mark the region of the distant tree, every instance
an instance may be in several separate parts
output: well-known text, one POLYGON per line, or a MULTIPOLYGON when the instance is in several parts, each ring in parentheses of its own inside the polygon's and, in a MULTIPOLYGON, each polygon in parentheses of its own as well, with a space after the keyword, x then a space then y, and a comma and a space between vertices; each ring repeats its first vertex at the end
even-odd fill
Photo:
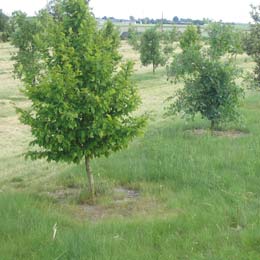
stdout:
POLYGON ((143 22, 143 24, 149 24, 150 22, 150 21, 149 17, 147 17, 142 20, 143 22))
POLYGON ((178 41, 178 39, 179 35, 176 27, 173 27, 172 30, 166 30, 161 32, 161 38, 164 43, 168 44, 172 44, 174 42, 178 41))
POLYGON ((248 55, 252 56, 256 64, 254 71, 253 79, 253 85, 254 85, 258 88, 260 88, 260 5, 258 6, 251 6, 251 13, 250 13, 253 20, 253 24, 250 24, 250 31, 246 39, 246 51, 248 55))
POLYGON ((146 66, 150 64, 152 64, 153 68, 153 73, 155 73, 156 68, 160 65, 164 65, 165 63, 165 59, 161 51, 160 40, 160 34, 156 29, 152 28, 147 30, 142 34, 141 38, 140 51, 140 58, 143 65, 146 66))
POLYGON ((208 18, 203 18, 202 22, 203 20, 203 24, 209 24, 213 21, 208 18))
MULTIPOLYGON (((141 116, 134 116, 133 112, 138 106, 140 102, 136 87, 131 78, 132 72, 132 62, 122 63, 121 57, 118 51, 119 43, 119 37, 110 21, 99 31, 94 17, 91 13, 85 0, 60 0, 56 2, 55 16, 38 17, 44 27, 35 36, 39 45, 40 58, 38 62, 42 68, 36 81, 29 84, 26 76, 21 78, 25 81, 25 94, 31 102, 31 109, 18 109, 21 121, 31 127, 32 136, 34 140, 29 144, 37 148, 28 152, 28 156, 33 159, 45 158, 49 161, 63 161, 71 163, 80 163, 84 157, 89 184, 89 188, 93 201, 95 195, 93 175, 90 166, 90 161, 95 157, 106 156, 125 147, 140 131, 145 123, 145 118, 141 116)), ((36 75, 32 72, 32 78, 36 75)), ((27 73, 22 68, 22 72, 27 73)))
POLYGON ((132 49, 139 50, 140 46, 140 37, 138 33, 137 28, 131 25, 130 25, 128 29, 128 43, 134 48, 132 49))
POLYGON ((4 32, 6 28, 9 18, 6 14, 3 13, 2 9, 0 9, 0 32, 4 32))
POLYGON ((185 30, 180 39, 180 45, 181 49, 185 52, 185 51, 190 49, 191 48, 200 49, 202 44, 200 35, 199 35, 196 27, 191 25, 188 25, 185 30))
POLYGON ((179 23, 179 19, 178 16, 174 16, 173 19, 174 24, 175 23, 179 23))
POLYGON ((209 38, 209 43, 212 56, 217 57, 223 56, 226 53, 233 55, 241 54, 243 51, 242 33, 233 26, 219 23, 211 23, 207 28, 208 33, 209 35, 208 40, 209 38))
POLYGON ((135 21, 135 17, 134 16, 130 16, 129 19, 131 21, 135 21))
POLYGON ((174 28, 173 26, 172 30, 165 30, 160 32, 162 45, 162 50, 164 54, 164 58, 165 62, 167 62, 172 54, 174 47, 173 43, 178 41, 179 37, 179 34, 175 26, 174 28))
MULTIPOLYGON (((207 118, 211 123, 211 130, 215 129, 221 122, 226 122, 238 120, 238 115, 237 108, 240 97, 242 93, 242 88, 237 85, 236 80, 239 74, 238 70, 234 64, 232 58, 224 62, 221 58, 229 51, 218 53, 218 46, 214 44, 210 45, 209 50, 203 49, 200 37, 195 26, 188 26, 182 36, 180 42, 182 52, 174 55, 172 64, 168 68, 168 77, 174 77, 176 81, 184 80, 184 88, 177 91, 176 95, 168 98, 171 103, 168 108, 167 114, 170 115, 177 113, 181 113, 193 119, 196 114, 200 113, 203 118, 207 118)), ((218 42, 222 45, 222 41, 218 42)), ((208 37, 213 37, 212 34, 208 37)), ((213 40, 210 38, 210 42, 213 40)))
POLYGON ((5 42, 9 40, 10 33, 9 20, 9 16, 5 15, 1 9, 0 10, 0 33, 1 31, 0 37, 0 41, 1 41, 5 42))
POLYGON ((18 50, 12 57, 15 62, 14 68, 14 72, 17 77, 28 84, 32 85, 36 84, 37 78, 40 74, 41 67, 39 61, 40 58, 39 53, 39 46, 35 36, 40 29, 40 24, 38 24, 36 18, 28 18, 26 14, 20 11, 18 11, 13 13, 10 19, 10 26, 12 27, 11 42, 18 50))
POLYGON ((202 35, 201 26, 199 25, 197 25, 197 31, 200 36, 202 35))
POLYGON ((205 23, 201 20, 192 20, 192 24, 195 25, 200 26, 204 24, 205 23))

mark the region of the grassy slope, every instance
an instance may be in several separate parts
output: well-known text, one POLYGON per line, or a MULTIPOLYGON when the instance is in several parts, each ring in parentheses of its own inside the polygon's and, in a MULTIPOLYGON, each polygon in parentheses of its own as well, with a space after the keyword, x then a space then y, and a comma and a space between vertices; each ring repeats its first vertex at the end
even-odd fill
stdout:
MULTIPOLYGON (((91 208, 86 205, 79 205, 78 201, 85 196, 83 191, 85 179, 83 165, 48 164, 43 161, 25 161, 21 155, 25 150, 30 139, 29 130, 17 121, 13 105, 24 106, 29 105, 17 91, 18 82, 12 80, 10 74, 11 64, 8 60, 9 45, 1 45, 0 102, 0 143, 2 148, 0 152, 0 259, 230 259, 258 259, 260 255, 260 236, 258 231, 260 227, 260 194, 259 187, 260 183, 258 155, 260 151, 260 93, 248 93, 241 109, 249 135, 238 138, 220 137, 206 135, 196 136, 185 130, 197 127, 208 127, 207 122, 198 119, 193 123, 186 123, 178 118, 163 119, 163 100, 174 91, 176 87, 167 82, 161 69, 153 76, 149 68, 143 68, 137 63, 135 76, 144 102, 140 110, 152 112, 153 117, 144 136, 136 139, 127 150, 114 154, 109 159, 102 158, 94 161, 93 166, 96 175, 98 194, 98 208, 91 208), (138 189, 140 196, 134 201, 127 201, 119 204, 115 203, 113 188, 122 186, 138 189), (56 222, 58 226, 57 239, 52 240, 52 227, 56 222), (56 196, 58 192, 67 195, 62 197, 56 196)), ((137 59, 136 54, 124 45, 121 52, 132 58, 137 59)), ((253 64, 244 64, 245 58, 239 58, 240 65, 247 68, 253 64)))

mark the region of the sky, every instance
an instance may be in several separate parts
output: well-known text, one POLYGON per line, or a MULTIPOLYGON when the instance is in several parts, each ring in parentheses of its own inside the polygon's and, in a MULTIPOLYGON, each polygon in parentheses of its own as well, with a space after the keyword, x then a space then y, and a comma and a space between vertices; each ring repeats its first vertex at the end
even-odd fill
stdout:
MULTIPOLYGON (((249 13, 250 11, 250 4, 259 5, 260 1, 258 0, 176 0, 178 1, 170 0, 91 0, 90 5, 96 17, 101 17, 105 16, 110 17, 123 18, 128 19, 130 15, 138 18, 142 18, 146 17, 153 18, 161 18, 163 13, 163 18, 171 19, 175 16, 183 18, 201 19, 208 18, 217 21, 247 23, 251 21, 249 13)), ((16 10, 20 10, 25 12, 29 15, 34 15, 37 11, 45 6, 48 0, 0 0, 0 8, 9 15, 16 10)))

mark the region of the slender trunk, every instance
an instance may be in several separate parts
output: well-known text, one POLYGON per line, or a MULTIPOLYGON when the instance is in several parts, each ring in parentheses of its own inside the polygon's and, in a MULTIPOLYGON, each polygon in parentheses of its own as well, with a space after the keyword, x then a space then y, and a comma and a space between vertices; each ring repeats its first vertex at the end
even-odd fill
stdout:
POLYGON ((211 135, 213 135, 213 132, 215 128, 215 121, 213 120, 211 120, 211 124, 210 128, 211 132, 211 135))
POLYGON ((155 64, 153 62, 153 74, 155 74, 155 64))
POLYGON ((88 179, 89 188, 91 195, 92 202, 94 203, 95 196, 94 181, 93 175, 92 172, 90 165, 90 157, 85 156, 85 161, 86 171, 88 179))

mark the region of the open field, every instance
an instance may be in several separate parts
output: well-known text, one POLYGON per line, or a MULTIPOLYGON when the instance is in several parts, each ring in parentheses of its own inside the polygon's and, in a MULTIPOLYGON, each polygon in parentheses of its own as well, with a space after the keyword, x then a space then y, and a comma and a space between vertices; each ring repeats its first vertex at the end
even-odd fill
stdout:
MULTIPOLYGON (((19 91, 22 87, 20 82, 11 78, 12 64, 9 53, 14 50, 8 44, 0 44, 0 234, 0 259, 8 260, 19 259, 101 259, 125 259, 130 260, 147 259, 224 259, 260 259, 260 159, 260 92, 247 91, 245 99, 241 104, 241 110, 245 123, 241 126, 230 126, 230 135, 213 135, 199 130, 208 128, 209 124, 200 118, 188 123, 179 118, 164 118, 164 100, 182 86, 172 84, 166 79, 165 70, 160 67, 154 76, 151 67, 142 67, 138 61, 138 55, 126 43, 122 43, 121 52, 126 59, 130 58, 136 61, 134 78, 138 86, 143 102, 138 113, 149 112, 151 118, 144 135, 134 140, 128 149, 117 153, 108 158, 101 158, 93 161, 93 171, 95 176, 98 196, 96 206, 87 205, 86 178, 83 163, 79 165, 48 163, 43 160, 37 161, 26 161, 23 155, 31 138, 29 129, 20 124, 15 113, 15 106, 29 106, 29 103, 19 91), (53 240, 53 227, 57 223, 57 234, 53 240)), ((242 55, 237 58, 240 67, 250 71, 253 65, 249 57, 242 55)))

